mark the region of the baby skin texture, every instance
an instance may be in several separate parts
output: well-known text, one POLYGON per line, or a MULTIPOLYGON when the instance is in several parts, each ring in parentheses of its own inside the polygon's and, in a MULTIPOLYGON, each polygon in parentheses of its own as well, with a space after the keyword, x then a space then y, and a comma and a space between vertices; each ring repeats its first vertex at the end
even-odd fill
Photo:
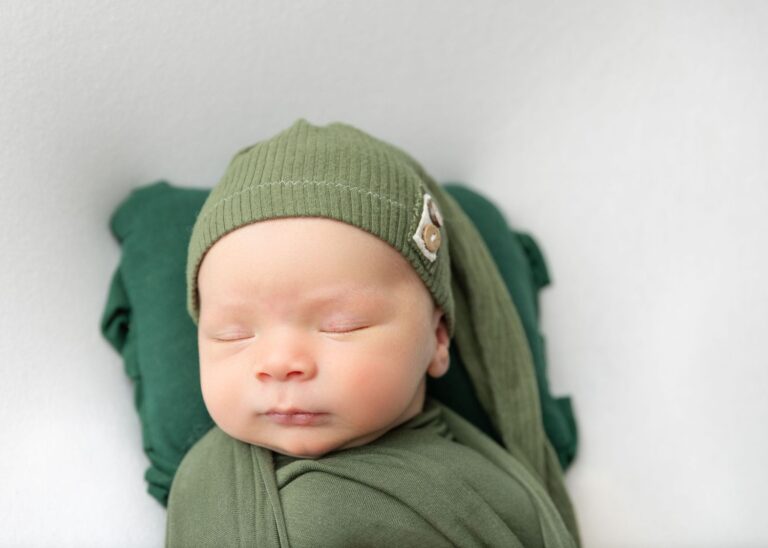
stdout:
POLYGON ((368 232, 348 224, 325 218, 296 217, 272 219, 250 224, 227 234, 212 246, 202 261, 198 276, 200 307, 198 334, 202 394, 209 413, 220 428, 234 438, 292 456, 314 458, 332 451, 367 444, 423 410, 427 374, 437 378, 447 372, 449 339, 443 313, 416 272, 396 249, 368 232))

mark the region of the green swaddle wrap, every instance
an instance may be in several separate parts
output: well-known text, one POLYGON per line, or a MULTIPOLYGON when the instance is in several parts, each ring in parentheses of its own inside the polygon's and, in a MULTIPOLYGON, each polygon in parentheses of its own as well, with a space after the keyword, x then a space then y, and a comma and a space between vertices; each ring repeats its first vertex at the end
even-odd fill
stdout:
POLYGON ((183 459, 170 492, 166 545, 170 547, 227 547, 231 546, 302 547, 476 547, 484 546, 565 548, 577 546, 545 490, 523 465, 470 423, 435 400, 428 400, 423 412, 370 444, 309 459, 286 457, 232 438, 215 426, 183 459))
POLYGON ((182 462, 173 483, 168 504, 168 546, 546 546, 580 546, 576 517, 564 484, 561 466, 544 430, 532 356, 518 312, 491 255, 477 229, 458 204, 408 153, 344 124, 316 127, 302 119, 270 140, 239 151, 204 206, 191 236, 188 268, 189 312, 196 322, 199 306, 195 280, 202 255, 220 236, 246 223, 280 216, 323 215, 364 228, 390 243, 408 259, 445 313, 451 336, 464 362, 474 393, 501 439, 502 446, 437 401, 430 401, 422 413, 367 445, 331 453, 315 459, 279 459, 276 471, 272 451, 235 440, 216 427, 193 447, 182 462), (439 230, 445 240, 436 255, 402 236, 431 218, 432 235, 439 230), (434 199, 440 215, 427 208, 434 199))

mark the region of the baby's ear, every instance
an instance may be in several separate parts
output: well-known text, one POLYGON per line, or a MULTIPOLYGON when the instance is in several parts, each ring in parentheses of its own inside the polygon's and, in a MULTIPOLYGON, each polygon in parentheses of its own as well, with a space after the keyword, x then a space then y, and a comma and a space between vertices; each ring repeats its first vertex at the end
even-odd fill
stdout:
POLYGON ((439 307, 435 307, 431 324, 436 340, 436 345, 435 352, 427 368, 427 373, 434 378, 442 377, 448 370, 450 358, 449 351, 450 340, 443 310, 439 307))

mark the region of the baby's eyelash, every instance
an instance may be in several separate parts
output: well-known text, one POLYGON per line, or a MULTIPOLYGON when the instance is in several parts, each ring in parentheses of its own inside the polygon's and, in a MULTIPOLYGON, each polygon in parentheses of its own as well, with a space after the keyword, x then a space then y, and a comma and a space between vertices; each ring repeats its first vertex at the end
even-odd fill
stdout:
POLYGON ((244 335, 246 334, 241 335, 237 335, 227 336, 223 336, 215 337, 214 340, 222 342, 232 342, 247 339, 253 337, 250 335, 244 335))
POLYGON ((327 329, 321 330, 321 332, 330 333, 349 333, 361 330, 366 328, 369 326, 357 326, 359 327, 354 327, 338 329, 327 329))

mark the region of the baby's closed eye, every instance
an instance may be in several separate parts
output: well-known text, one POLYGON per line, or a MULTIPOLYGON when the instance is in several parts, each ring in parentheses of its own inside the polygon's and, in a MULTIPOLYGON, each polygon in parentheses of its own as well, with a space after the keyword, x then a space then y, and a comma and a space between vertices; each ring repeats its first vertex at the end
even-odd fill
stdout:
POLYGON ((239 341, 248 339, 254 336, 252 333, 240 332, 230 332, 214 335, 210 338, 216 341, 226 342, 231 341, 239 341))
POLYGON ((361 330, 371 326, 371 318, 367 318, 361 315, 354 314, 334 314, 323 318, 319 323, 319 331, 326 333, 348 333, 361 330))
MULTIPOLYGON (((317 330, 322 333, 335 334, 343 334, 356 332, 372 327, 371 321, 352 319, 348 320, 344 319, 331 319, 333 320, 320 322, 317 326, 317 330)), ((211 332, 207 335, 209 339, 222 342, 239 341, 255 338, 256 330, 252 331, 244 329, 233 329, 211 332)))
POLYGON ((351 325, 336 325, 326 326, 321 329, 322 332, 329 333, 350 333, 363 330, 371 326, 363 325, 357 325, 353 324, 351 325))

